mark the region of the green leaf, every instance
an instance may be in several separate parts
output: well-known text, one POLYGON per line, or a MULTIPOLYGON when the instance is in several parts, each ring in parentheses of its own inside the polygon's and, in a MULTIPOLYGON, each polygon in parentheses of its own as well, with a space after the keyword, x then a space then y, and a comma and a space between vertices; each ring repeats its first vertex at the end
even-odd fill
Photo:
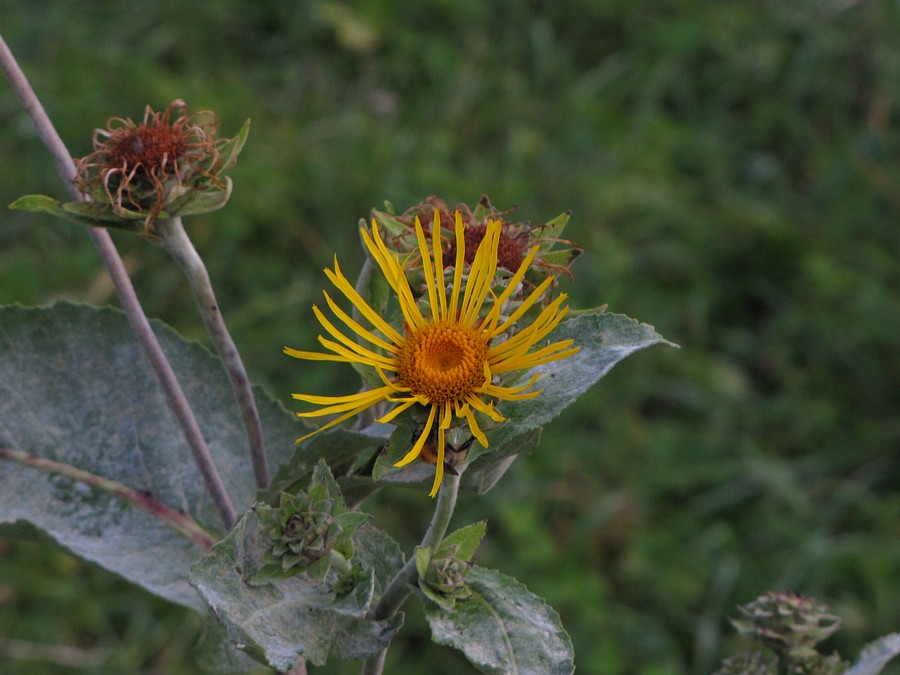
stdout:
MULTIPOLYGON (((140 345, 134 337, 124 313, 116 310, 60 303, 48 308, 0 307, 0 445, 72 465, 131 486, 188 515, 212 530, 222 532, 217 512, 208 497, 181 430, 140 345)), ((24 520, 40 528, 73 553, 94 562, 171 601, 203 611, 204 604, 187 582, 189 568, 205 552, 157 519, 117 497, 62 477, 0 459, 0 524, 24 520)), ((243 426, 219 360, 198 344, 184 340, 166 325, 153 321, 155 331, 192 405, 222 478, 239 513, 249 507, 256 494, 243 426)), ((293 415, 258 390, 257 400, 272 466, 287 460, 298 430, 293 415)))
POLYGON ((487 195, 482 195, 475 207, 472 213, 473 220, 477 223, 483 222, 490 215, 495 212, 491 206, 487 195))
POLYGON ((80 225, 94 227, 103 227, 123 230, 131 233, 142 234, 144 229, 143 220, 147 214, 129 211, 132 217, 124 218, 116 215, 108 205, 92 202, 70 202, 64 203, 44 195, 26 195, 11 203, 8 208, 36 212, 44 212, 80 225))
POLYGON ((545 252, 550 250, 559 241, 556 241, 561 235, 573 213, 569 210, 559 215, 542 226, 535 229, 534 234, 540 242, 540 249, 545 252))
POLYGON ((561 625, 558 614, 541 599, 530 592, 517 580, 492 570, 474 566, 467 576, 466 584, 471 592, 471 597, 456 599, 453 611, 444 611, 437 605, 425 603, 426 616, 435 642, 457 648, 482 672, 497 675, 513 673, 520 675, 559 675, 572 673, 574 669, 574 657, 571 641, 561 625))
POLYGON ((373 219, 381 226, 387 230, 389 236, 397 236, 409 231, 409 226, 398 220, 394 214, 373 209, 372 214, 373 219))
MULTIPOLYGON (((591 312, 579 315, 562 323, 549 337, 550 341, 572 339, 580 349, 578 353, 564 360, 552 362, 538 368, 540 377, 533 388, 543 390, 536 398, 522 401, 501 401, 497 409, 508 419, 497 426, 483 417, 479 417, 490 446, 484 449, 478 442, 472 444, 465 464, 468 468, 463 472, 462 488, 482 493, 490 489, 509 467, 509 457, 533 449, 539 441, 541 427, 553 419, 604 376, 620 361, 639 350, 658 344, 675 346, 656 333, 654 328, 623 315, 591 312)), ((415 439, 416 423, 399 422, 383 453, 377 459, 373 473, 374 479, 409 484, 430 484, 434 475, 434 466, 419 461, 398 469, 393 465, 409 451, 415 439)))
MULTIPOLYGON (((365 288, 367 292, 365 298, 373 309, 378 313, 383 315, 386 310, 389 300, 392 296, 392 290, 385 276, 380 273, 370 273, 368 282, 365 288)), ((370 258, 367 258, 366 270, 370 267, 374 268, 375 264, 370 258)))
POLYGON ((876 675, 894 658, 900 654, 900 633, 892 633, 876 640, 864 647, 855 663, 846 671, 845 675, 876 675))
POLYGON ((247 119, 239 131, 238 134, 221 147, 220 150, 222 160, 219 170, 222 171, 228 170, 236 164, 237 158, 246 143, 250 128, 250 119, 247 119))
POLYGON ((414 552, 414 558, 417 571, 420 578, 425 576, 429 563, 433 556, 433 552, 430 546, 417 546, 414 552))
POLYGON ((583 253, 582 249, 569 247, 570 248, 560 249, 542 254, 540 259, 543 264, 555 265, 564 268, 568 268, 572 261, 583 253))
POLYGON ((197 215, 212 212, 221 209, 228 201, 232 192, 233 183, 230 177, 225 177, 225 187, 221 189, 209 188, 193 192, 181 208, 174 204, 170 205, 170 210, 174 215, 181 216, 197 215))
MULTIPOLYGON (((607 313, 584 313, 562 322, 547 339, 551 341, 571 339, 581 350, 573 356, 546 364, 536 369, 541 375, 533 387, 543 391, 533 399, 513 402, 501 402, 498 408, 508 421, 492 430, 486 432, 491 446, 499 445, 551 421, 604 376, 618 363, 633 353, 654 345, 676 346, 659 335, 653 327, 623 315, 607 313)), ((469 455, 470 462, 489 451, 474 443, 469 455)))
POLYGON ((248 653, 279 670, 288 670, 301 654, 313 665, 323 665, 330 654, 345 659, 365 658, 385 647, 402 624, 402 614, 384 621, 369 620, 364 617, 373 599, 402 566, 403 559, 395 543, 384 533, 369 525, 364 525, 353 535, 354 564, 360 564, 367 572, 352 593, 338 598, 332 590, 333 580, 319 580, 304 574, 261 586, 251 586, 246 581, 261 568, 270 542, 264 525, 258 515, 252 511, 244 515, 229 535, 192 569, 192 581, 222 624, 230 640, 248 653))
POLYGON ((471 561, 478 547, 486 532, 487 523, 483 520, 461 528, 446 536, 435 551, 434 556, 439 557, 448 553, 452 547, 456 547, 453 557, 463 561, 471 561))

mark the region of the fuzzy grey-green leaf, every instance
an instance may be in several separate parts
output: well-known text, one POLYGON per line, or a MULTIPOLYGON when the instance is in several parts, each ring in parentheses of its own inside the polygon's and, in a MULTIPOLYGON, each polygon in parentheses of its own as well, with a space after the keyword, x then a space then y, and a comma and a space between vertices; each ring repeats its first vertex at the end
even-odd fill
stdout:
POLYGON ((438 605, 425 604, 426 615, 435 642, 459 649, 482 672, 494 675, 568 675, 574 671, 574 658, 572 644, 560 622, 558 614, 517 580, 490 569, 474 566, 467 575, 466 584, 471 592, 471 597, 456 600, 453 611, 441 610, 438 605))
MULTIPOLYGON (((220 528, 217 513, 206 493, 181 430, 124 314, 117 310, 60 303, 48 308, 0 307, 0 445, 76 466, 145 492, 212 529, 220 528)), ((75 554, 92 561, 173 602, 203 611, 203 603, 187 582, 189 568, 205 552, 150 515, 105 492, 5 460, 0 460, 0 523, 22 520, 37 526, 75 554)), ((223 480, 239 513, 248 507, 256 493, 243 428, 219 360, 199 344, 186 341, 167 326, 154 322, 154 329, 192 405, 223 480)), ((286 461, 297 432, 294 417, 276 402, 256 392, 272 466, 286 461)))
POLYGON ((225 186, 221 189, 208 189, 197 191, 187 196, 183 206, 172 205, 171 211, 174 215, 183 216, 196 215, 208 213, 221 209, 229 201, 232 191, 233 183, 230 177, 225 177, 225 186))
POLYGON ((487 526, 487 522, 483 520, 461 528, 446 536, 443 540, 438 548, 435 552, 435 556, 447 555, 448 550, 452 547, 456 547, 453 557, 463 561, 471 561, 481 541, 485 535, 487 526))
POLYGON ((236 164, 237 158, 245 144, 249 133, 251 120, 247 119, 237 134, 220 148, 221 158, 220 172, 230 169, 236 164))
MULTIPOLYGON (((473 474, 464 473, 462 487, 482 493, 491 488, 508 466, 505 458, 531 449, 537 444, 539 428, 551 421, 611 370, 613 366, 635 352, 657 344, 675 346, 657 333, 654 328, 623 315, 589 311, 561 323, 547 339, 554 341, 571 339, 581 351, 565 359, 549 363, 536 369, 540 376, 534 387, 540 394, 532 399, 520 401, 500 401, 498 409, 508 420, 494 427, 488 420, 482 424, 490 445, 485 449, 478 443, 473 443, 469 451, 467 463, 472 466, 473 474)), ((410 449, 414 440, 414 426, 400 424, 392 436, 385 451, 375 462, 374 479, 405 483, 431 482, 434 474, 434 466, 420 462, 398 469, 392 465, 410 449)))
MULTIPOLYGON (((654 345, 676 346, 657 333, 653 327, 620 314, 590 312, 576 316, 561 323, 547 338, 552 341, 571 339, 581 350, 572 356, 540 366, 535 370, 541 375, 533 387, 543 391, 533 399, 500 404, 499 409, 508 421, 487 434, 492 447, 533 429, 547 424, 603 377, 618 363, 633 353, 654 345)), ((469 457, 470 461, 487 452, 476 443, 472 447, 469 457)))
POLYGON ((142 233, 145 214, 121 210, 126 213, 133 213, 133 217, 127 218, 117 215, 106 205, 93 202, 70 202, 64 203, 44 195, 26 195, 9 204, 12 209, 46 213, 83 226, 112 228, 124 230, 131 233, 142 233))
POLYGON ((402 556, 388 536, 365 524, 354 538, 355 559, 366 571, 365 588, 341 597, 336 597, 327 581, 301 574, 259 586, 249 585, 247 581, 262 565, 270 541, 258 515, 252 511, 246 514, 228 536, 192 569, 192 582, 216 614, 231 641, 262 661, 279 670, 288 670, 301 654, 311 663, 322 666, 330 655, 346 659, 364 658, 386 646, 402 622, 400 614, 386 621, 369 621, 364 617, 373 598, 402 565, 402 556))

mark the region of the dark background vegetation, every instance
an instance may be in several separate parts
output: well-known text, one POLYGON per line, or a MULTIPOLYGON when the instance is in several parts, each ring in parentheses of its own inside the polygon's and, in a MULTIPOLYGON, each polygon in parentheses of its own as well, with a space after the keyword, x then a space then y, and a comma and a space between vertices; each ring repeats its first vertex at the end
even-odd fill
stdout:
MULTIPOLYGON (((571 207, 574 213, 567 235, 586 249, 568 289, 576 306, 602 305, 653 324, 683 349, 655 348, 627 360, 547 429, 543 443, 484 498, 463 497, 457 523, 488 517, 489 531, 478 560, 519 578, 558 610, 574 641, 579 674, 708 673, 735 645, 727 620, 736 606, 772 589, 817 595, 842 617, 845 627, 828 645, 850 657, 867 641, 900 628, 900 409, 900 226, 900 48, 900 6, 892 1, 499 0, 373 0, 355 3, 216 0, 64 3, 33 0, 0 9, 0 27, 74 155, 88 154, 92 130, 112 115, 140 117, 147 102, 159 109, 175 98, 218 112, 225 136, 252 117, 250 140, 233 174, 236 192, 226 210, 188 221, 252 376, 288 406, 290 391, 340 391, 346 372, 286 360, 280 347, 313 345, 311 303, 323 287, 321 269, 338 250, 348 271, 359 268, 356 221, 387 199, 402 208, 436 193, 451 204, 475 202, 484 191, 501 208, 518 205, 518 217, 540 223, 571 207)), ((0 540, 0 673, 194 673, 191 651, 200 620, 54 548, 25 530, 6 530, 0 540), (36 642, 75 647, 71 666, 36 642)), ((8 211, 0 214, 0 303, 46 304, 58 298, 116 304, 85 231, 47 217, 8 211)), ((27 193, 65 194, 10 89, 0 82, 0 204, 27 193)), ((161 252, 134 238, 116 235, 146 309, 195 339, 205 339, 183 280, 161 252)), ((469 673, 464 659, 431 645, 420 612, 410 604, 407 627, 392 649, 387 672, 469 673)), ((408 548, 424 528, 425 494, 391 490, 369 505, 408 548)), ((356 672, 337 663, 312 672, 356 672)))

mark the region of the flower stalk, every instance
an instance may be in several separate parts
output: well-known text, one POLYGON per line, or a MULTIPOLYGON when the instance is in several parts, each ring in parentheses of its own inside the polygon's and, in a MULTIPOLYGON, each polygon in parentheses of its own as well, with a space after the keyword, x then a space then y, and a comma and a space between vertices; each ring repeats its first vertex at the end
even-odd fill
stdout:
MULTIPOLYGON (((164 390, 171 408, 183 429, 194 459, 200 471, 207 489, 226 529, 231 529, 236 519, 235 509, 218 472, 189 403, 147 319, 121 258, 109 233, 104 229, 91 227, 89 233, 105 264, 112 279, 124 311, 164 390)), ((70 196, 77 201, 84 201, 84 197, 76 188, 74 182, 76 171, 72 158, 12 53, 0 35, 0 64, 37 131, 38 135, 50 153, 70 196)))
POLYGON ((205 326, 222 361, 229 380, 245 427, 256 484, 260 490, 268 487, 270 480, 264 436, 258 410, 250 381, 239 352, 233 341, 222 316, 206 267, 189 238, 179 217, 157 222, 157 230, 162 238, 162 245, 176 262, 188 280, 205 326))
MULTIPOLYGON (((415 557, 411 556, 402 569, 392 578, 378 602, 367 614, 367 619, 379 621, 395 615, 411 593, 418 576, 415 557)), ((435 501, 435 510, 420 546, 437 549, 445 535, 456 506, 460 483, 460 476, 450 474, 445 479, 435 501)), ((382 675, 387 650, 387 648, 368 658, 363 665, 360 675, 382 675)))

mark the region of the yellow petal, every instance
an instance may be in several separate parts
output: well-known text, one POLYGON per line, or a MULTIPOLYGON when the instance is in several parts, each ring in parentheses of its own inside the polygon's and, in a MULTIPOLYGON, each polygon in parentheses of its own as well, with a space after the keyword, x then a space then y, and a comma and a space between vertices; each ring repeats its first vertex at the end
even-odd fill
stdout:
POLYGON ((377 336, 365 328, 344 312, 330 296, 327 292, 323 293, 332 312, 352 330, 358 335, 375 345, 389 352, 394 353, 398 352, 398 346, 390 343, 377 336))
MULTIPOLYGON (((428 296, 431 307, 432 320, 436 321, 441 318, 440 307, 438 303, 435 279, 435 269, 432 265, 431 255, 429 252, 423 229, 418 216, 415 217, 415 231, 423 266, 423 273, 425 278, 428 296)), ((432 239, 436 238, 440 239, 439 224, 439 218, 432 226, 432 239), (437 233, 434 231, 437 227, 437 233)), ((439 217, 436 211, 434 216, 439 217)))
POLYGON ((465 243, 464 228, 460 212, 456 210, 455 217, 455 225, 456 255, 448 319, 456 321, 459 315, 458 310, 459 293, 462 285, 462 275, 465 262, 465 243))
POLYGON ((444 470, 445 444, 445 432, 442 428, 438 434, 437 460, 435 464, 436 469, 435 476, 432 488, 429 494, 432 498, 436 497, 442 481, 444 470))
POLYGON ((398 468, 408 464, 418 457, 428 438, 435 419, 436 410, 436 406, 431 406, 428 418, 418 439, 410 451, 400 460, 393 465, 398 468))
POLYGON ((341 272, 336 257, 335 260, 335 271, 325 269, 326 276, 350 301, 371 324, 397 345, 401 342, 402 336, 379 315, 357 292, 341 272))

